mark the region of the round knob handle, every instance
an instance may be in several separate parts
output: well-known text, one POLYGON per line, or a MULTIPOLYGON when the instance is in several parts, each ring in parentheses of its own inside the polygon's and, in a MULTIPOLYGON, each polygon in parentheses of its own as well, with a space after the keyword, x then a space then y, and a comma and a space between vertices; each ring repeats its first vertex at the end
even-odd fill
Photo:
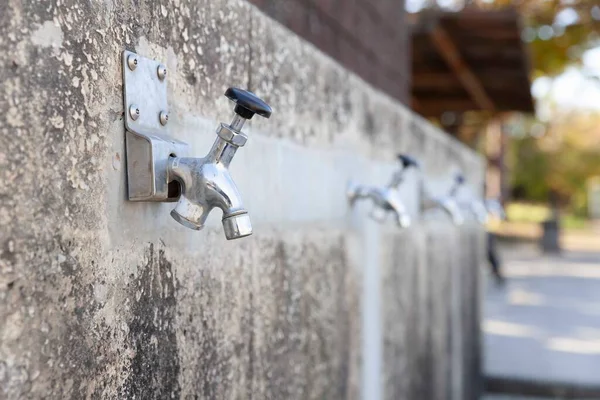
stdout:
POLYGON ((270 106, 251 92, 237 88, 228 88, 224 95, 236 104, 235 113, 248 120, 252 118, 254 114, 257 114, 268 119, 271 116, 272 110, 270 106))
POLYGON ((399 160, 402 164, 404 168, 412 167, 419 168, 420 168, 420 165, 418 161, 412 157, 404 154, 398 154, 398 156, 397 156, 399 160))

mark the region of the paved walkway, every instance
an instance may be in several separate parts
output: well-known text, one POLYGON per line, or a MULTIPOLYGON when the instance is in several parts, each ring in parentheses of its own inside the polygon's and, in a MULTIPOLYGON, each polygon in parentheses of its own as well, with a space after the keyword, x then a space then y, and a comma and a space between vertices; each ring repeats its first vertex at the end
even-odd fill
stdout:
POLYGON ((596 252, 567 252, 560 256, 543 256, 534 251, 502 251, 507 282, 504 287, 497 287, 490 278, 486 284, 483 328, 484 332, 484 366, 486 376, 537 382, 548 382, 600 387, 600 249, 596 252))
POLYGON ((534 397, 513 396, 511 395, 487 395, 482 399, 485 400, 548 400, 548 398, 534 397))

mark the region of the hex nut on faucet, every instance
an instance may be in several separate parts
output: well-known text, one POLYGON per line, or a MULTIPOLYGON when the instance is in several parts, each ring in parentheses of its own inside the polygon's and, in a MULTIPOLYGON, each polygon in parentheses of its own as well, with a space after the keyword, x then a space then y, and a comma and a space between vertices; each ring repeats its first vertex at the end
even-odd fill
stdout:
POLYGON ((235 131, 228 125, 221 123, 217 130, 217 135, 226 141, 230 143, 239 147, 244 146, 248 139, 246 135, 240 132, 235 131))

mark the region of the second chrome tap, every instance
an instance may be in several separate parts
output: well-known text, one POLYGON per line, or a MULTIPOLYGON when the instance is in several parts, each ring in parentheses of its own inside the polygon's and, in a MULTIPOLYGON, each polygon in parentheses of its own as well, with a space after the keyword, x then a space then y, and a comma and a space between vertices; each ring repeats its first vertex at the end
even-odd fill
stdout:
POLYGON ((404 178, 404 170, 416 162, 412 159, 400 154, 399 159, 403 167, 393 175, 392 179, 388 185, 384 187, 377 187, 361 185, 351 181, 348 185, 347 190, 347 196, 352 207, 359 199, 372 199, 373 207, 370 213, 371 218, 382 223, 388 213, 393 213, 397 224, 403 228, 410 226, 411 219, 406 208, 400 199, 399 192, 399 187, 404 178))

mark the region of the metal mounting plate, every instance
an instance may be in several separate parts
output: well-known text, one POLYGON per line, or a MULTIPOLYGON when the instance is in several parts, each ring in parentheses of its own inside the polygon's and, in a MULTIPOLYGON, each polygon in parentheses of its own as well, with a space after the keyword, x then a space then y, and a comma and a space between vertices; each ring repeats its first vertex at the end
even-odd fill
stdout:
POLYGON ((158 69, 161 64, 157 61, 146 58, 129 51, 124 51, 122 59, 123 67, 124 96, 125 114, 125 122, 127 130, 137 133, 147 134, 154 133, 167 133, 167 125, 163 126, 160 122, 159 116, 161 111, 168 112, 167 91, 167 81, 166 76, 162 81, 158 75, 158 69), (128 110, 134 104, 140 111, 139 116, 135 121, 128 110), (137 65, 133 71, 129 66, 128 61, 129 56, 135 57, 137 61, 137 65))
POLYGON ((164 126, 160 121, 160 112, 168 112, 166 77, 161 80, 158 74, 158 68, 163 64, 128 51, 124 51, 122 55, 124 109, 126 133, 128 188, 129 201, 176 201, 178 194, 172 191, 169 195, 168 160, 171 155, 182 157, 187 156, 188 148, 187 144, 171 138, 168 133, 168 123, 164 126), (133 104, 139 111, 138 117, 134 119, 129 110, 133 104), (136 62, 132 68, 129 61, 130 56, 135 58, 136 62))

